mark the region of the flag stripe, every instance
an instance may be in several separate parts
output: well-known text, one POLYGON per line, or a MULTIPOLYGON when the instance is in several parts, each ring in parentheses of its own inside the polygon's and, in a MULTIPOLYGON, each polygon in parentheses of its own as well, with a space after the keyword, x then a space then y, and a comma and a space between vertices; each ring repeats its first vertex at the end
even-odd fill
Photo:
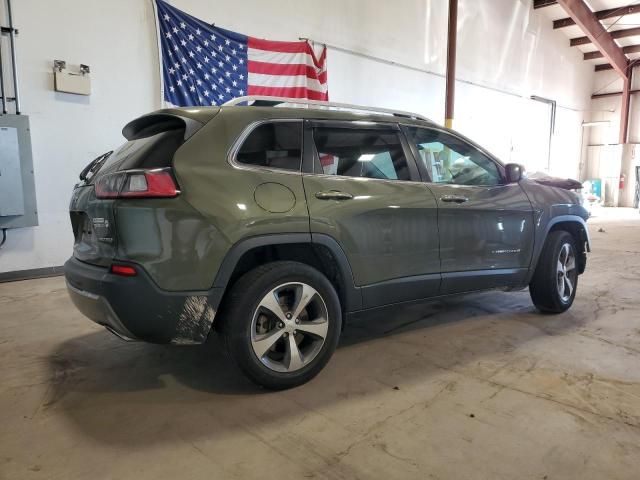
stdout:
POLYGON ((252 48, 269 51, 287 53, 308 53, 308 42, 290 42, 274 41, 249 37, 248 40, 248 44, 249 48, 252 48))
POLYGON ((311 46, 308 41, 290 42, 275 41, 260 39, 253 37, 248 37, 248 47, 251 49, 255 49, 274 52, 287 53, 293 53, 300 54, 305 53, 309 55, 317 68, 323 68, 326 58, 326 47, 324 48, 320 58, 317 58, 311 46))
POLYGON ((328 96, 326 92, 324 93, 302 87, 272 87, 249 85, 248 90, 249 95, 260 95, 281 97, 294 98, 305 98, 313 100, 327 100, 328 96))
POLYGON ((248 70, 250 73, 254 73, 274 75, 306 75, 307 78, 316 79, 321 83, 326 83, 327 79, 327 74, 325 70, 318 74, 315 68, 308 65, 300 64, 276 64, 251 60, 248 66, 248 70))
POLYGON ((248 53, 249 59, 253 61, 258 61, 267 63, 286 64, 305 64, 310 66, 319 70, 324 70, 324 66, 321 68, 315 65, 313 57, 309 54, 305 53, 295 53, 272 51, 253 48, 249 48, 248 53))
POLYGON ((324 94, 325 86, 314 79, 311 79, 302 75, 270 75, 254 73, 249 72, 249 85, 272 87, 304 87, 324 94))

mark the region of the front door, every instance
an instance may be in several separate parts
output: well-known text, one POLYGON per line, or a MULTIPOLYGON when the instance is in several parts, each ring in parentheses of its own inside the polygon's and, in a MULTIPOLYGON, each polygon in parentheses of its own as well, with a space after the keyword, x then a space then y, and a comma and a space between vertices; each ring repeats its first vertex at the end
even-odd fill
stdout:
POLYGON ((327 235, 335 239, 342 247, 350 264, 356 285, 361 287, 364 308, 438 295, 440 280, 440 268, 437 223, 437 206, 435 198, 420 180, 417 168, 402 133, 395 123, 308 121, 305 127, 305 160, 313 163, 313 173, 304 173, 303 180, 309 210, 312 235, 327 235))
POLYGON ((440 252, 442 279, 441 293, 446 294, 490 288, 517 285, 524 280, 531 260, 534 234, 533 211, 527 196, 518 184, 506 184, 501 166, 486 154, 462 138, 440 129, 411 127, 406 129, 407 137, 419 160, 431 180, 428 187, 435 196, 438 206, 438 227, 440 238, 440 252))

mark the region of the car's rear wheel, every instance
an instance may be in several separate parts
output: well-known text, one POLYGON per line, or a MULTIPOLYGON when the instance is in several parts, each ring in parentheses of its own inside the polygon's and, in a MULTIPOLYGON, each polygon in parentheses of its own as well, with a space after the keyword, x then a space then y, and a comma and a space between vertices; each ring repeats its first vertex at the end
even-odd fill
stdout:
POLYGON ((541 311, 547 313, 560 313, 566 311, 573 303, 576 293, 578 282, 577 253, 575 241, 572 235, 565 231, 554 231, 549 234, 542 250, 534 276, 530 284, 530 294, 534 304, 541 311))
POLYGON ((221 331, 230 355, 243 372, 254 382, 271 389, 281 389, 293 387, 309 381, 324 367, 336 348, 341 330, 341 310, 338 296, 328 279, 317 270, 303 263, 283 261, 270 263, 252 270, 240 278, 233 286, 221 312, 222 319, 221 331))

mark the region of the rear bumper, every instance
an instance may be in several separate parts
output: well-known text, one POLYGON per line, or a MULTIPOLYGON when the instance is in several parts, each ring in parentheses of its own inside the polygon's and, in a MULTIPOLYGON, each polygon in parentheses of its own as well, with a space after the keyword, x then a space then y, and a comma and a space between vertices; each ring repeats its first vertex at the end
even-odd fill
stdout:
POLYGON ((178 292, 166 291, 158 288, 142 268, 136 264, 138 275, 134 277, 127 277, 111 274, 107 268, 90 265, 71 257, 65 264, 65 276, 69 294, 74 304, 85 316, 126 340, 140 340, 159 343, 196 344, 205 342, 213 323, 223 292, 222 288, 193 292, 178 292))

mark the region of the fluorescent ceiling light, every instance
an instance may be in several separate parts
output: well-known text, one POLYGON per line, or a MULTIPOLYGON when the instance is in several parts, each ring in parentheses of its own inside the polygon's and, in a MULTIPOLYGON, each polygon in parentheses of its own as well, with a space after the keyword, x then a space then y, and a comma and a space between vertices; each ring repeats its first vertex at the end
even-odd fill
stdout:
POLYGON ((610 125, 610 121, 591 121, 589 122, 583 122, 582 125, 584 127, 599 126, 610 125))

